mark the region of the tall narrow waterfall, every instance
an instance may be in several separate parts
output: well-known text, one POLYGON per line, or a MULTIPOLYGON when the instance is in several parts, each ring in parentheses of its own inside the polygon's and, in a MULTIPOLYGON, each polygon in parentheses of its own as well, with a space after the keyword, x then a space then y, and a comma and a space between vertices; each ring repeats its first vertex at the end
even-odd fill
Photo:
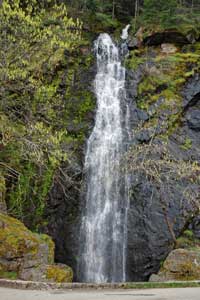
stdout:
POLYGON ((95 89, 97 100, 96 122, 92 133, 88 141, 85 162, 85 168, 87 176, 87 182, 86 209, 82 224, 81 234, 83 238, 84 247, 81 258, 82 280, 86 282, 121 282, 126 280, 126 255, 127 223, 128 195, 126 182, 127 178, 123 172, 121 166, 121 162, 124 152, 124 136, 127 129, 127 124, 121 105, 123 99, 125 94, 125 70, 121 64, 119 50, 108 34, 101 34, 95 43, 95 47, 97 58, 97 74, 95 80, 95 89))

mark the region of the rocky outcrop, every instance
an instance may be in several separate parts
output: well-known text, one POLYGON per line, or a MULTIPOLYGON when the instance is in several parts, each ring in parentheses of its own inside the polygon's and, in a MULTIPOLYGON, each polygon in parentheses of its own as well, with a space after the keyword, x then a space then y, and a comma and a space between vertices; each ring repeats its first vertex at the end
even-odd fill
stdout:
POLYGON ((167 31, 159 32, 152 34, 143 39, 144 46, 145 45, 151 46, 160 45, 164 43, 169 43, 183 45, 191 43, 187 36, 177 31, 174 31, 170 30, 172 31, 167 31))
POLYGON ((46 282, 72 282, 73 273, 70 267, 63 265, 57 265, 53 264, 54 260, 54 244, 50 237, 46 235, 41 235, 35 234, 30 231, 19 221, 4 214, 0 213, 0 277, 15 277, 24 280, 28 280, 46 282))
POLYGON ((199 34, 198 30, 185 28, 182 28, 182 30, 178 29, 165 30, 161 31, 150 31, 146 28, 140 27, 140 29, 136 32, 135 36, 129 38, 128 42, 128 46, 129 50, 139 49, 142 45, 151 47, 152 46, 156 46, 164 44, 173 44, 179 46, 181 46, 189 44, 193 44, 199 40, 199 34))
POLYGON ((171 252, 165 261, 161 269, 157 275, 152 275, 150 279, 150 281, 154 281, 158 282, 160 281, 164 281, 185 280, 183 281, 192 280, 199 280, 200 278, 200 248, 199 248, 195 251, 183 249, 177 249, 171 252))
MULTIPOLYGON (((199 194, 199 185, 180 180, 175 179, 168 183, 168 189, 165 194, 165 209, 163 209, 163 204, 160 198, 160 189, 146 177, 139 174, 130 174, 131 182, 128 234, 128 254, 127 259, 128 281, 143 281, 148 280, 150 275, 159 271, 160 267, 160 262, 164 261, 174 246, 174 239, 180 236, 184 230, 190 226, 194 227, 195 232, 199 237, 199 210, 193 206, 188 197, 184 195, 184 191, 187 186, 193 187, 196 194, 199 194), (171 228, 175 237, 172 236, 171 228)), ((157 134, 156 143, 161 145, 167 141, 168 146, 168 150, 171 156, 185 161, 195 161, 200 162, 200 137, 199 126, 200 104, 200 79, 197 73, 188 79, 182 89, 180 100, 182 104, 172 106, 165 104, 168 100, 163 96, 157 96, 165 86, 161 86, 159 90, 152 90, 152 83, 150 83, 150 92, 145 82, 150 68, 155 69, 154 59, 150 59, 151 55, 157 57, 151 48, 149 51, 149 59, 144 66, 140 65, 133 75, 133 71, 128 71, 127 78, 127 95, 135 113, 130 113, 134 117, 132 121, 132 128, 137 130, 134 135, 132 143, 144 145, 149 143, 157 134), (146 102, 152 95, 159 100, 148 105, 144 103, 148 108, 139 110, 140 103, 147 94, 146 102), (144 94, 138 95, 138 89, 134 89, 142 80, 141 72, 144 76, 144 94), (168 119, 173 119, 172 116, 179 116, 173 123, 168 125, 168 119), (143 130, 138 129, 138 124, 143 124, 143 130), (146 115, 146 119, 138 117, 146 115), (137 83, 131 78, 137 78, 137 83), (140 76, 135 75, 139 72, 140 76), (140 114, 136 113, 140 110, 140 114)), ((152 77, 151 73, 149 78, 156 78, 155 81, 163 75, 154 73, 152 77)), ((147 159, 157 159, 153 154, 147 159)), ((162 42, 172 42, 172 40, 162 40, 162 42)), ((170 101, 173 103, 174 99, 172 94, 170 101)), ((168 52, 163 55, 170 55, 168 52)))

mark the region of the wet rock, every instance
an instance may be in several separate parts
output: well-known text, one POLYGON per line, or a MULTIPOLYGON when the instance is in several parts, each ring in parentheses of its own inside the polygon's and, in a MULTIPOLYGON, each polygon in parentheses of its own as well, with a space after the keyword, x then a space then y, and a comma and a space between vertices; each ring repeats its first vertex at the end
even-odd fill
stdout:
POLYGON ((189 128, 196 131, 200 131, 200 111, 198 110, 194 110, 190 112, 187 116, 187 121, 189 128))

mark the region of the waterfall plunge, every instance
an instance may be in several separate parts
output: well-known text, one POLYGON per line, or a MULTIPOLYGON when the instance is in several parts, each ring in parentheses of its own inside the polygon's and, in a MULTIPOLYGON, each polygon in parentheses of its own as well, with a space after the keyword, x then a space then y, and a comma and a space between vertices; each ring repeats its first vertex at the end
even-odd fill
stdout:
POLYGON ((82 275, 82 281, 99 283, 106 282, 121 282, 126 280, 126 255, 127 233, 127 211, 129 205, 127 183, 127 176, 122 171, 120 165, 124 152, 124 141, 128 128, 127 121, 123 120, 124 118, 121 107, 121 100, 125 94, 125 69, 121 64, 119 51, 108 34, 101 34, 95 43, 95 47, 97 58, 97 74, 95 80, 95 89, 97 100, 97 107, 95 127, 88 141, 85 162, 85 168, 87 176, 86 210, 82 222, 81 235, 83 239, 83 250, 81 256, 80 268, 82 275))

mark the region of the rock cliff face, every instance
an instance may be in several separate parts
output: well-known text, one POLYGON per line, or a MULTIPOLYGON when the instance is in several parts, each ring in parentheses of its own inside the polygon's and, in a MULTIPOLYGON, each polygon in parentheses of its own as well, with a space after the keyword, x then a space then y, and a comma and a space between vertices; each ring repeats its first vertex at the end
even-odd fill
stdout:
POLYGON ((81 222, 82 211, 84 208, 84 183, 83 164, 84 166, 86 140, 93 126, 94 118, 95 100, 93 90, 93 81, 95 76, 96 70, 94 62, 87 64, 84 63, 91 54, 92 50, 88 49, 83 53, 81 62, 79 65, 78 75, 76 79, 76 88, 71 93, 71 98, 67 99, 68 103, 71 103, 72 107, 71 116, 71 121, 69 121, 68 132, 76 138, 77 142, 72 141, 72 142, 66 150, 71 153, 70 161, 62 165, 62 167, 55 177, 54 183, 49 194, 47 201, 47 205, 45 214, 49 224, 43 230, 51 236, 55 242, 55 258, 57 262, 68 264, 75 272, 75 282, 77 279, 77 269, 79 249, 80 221, 81 222), (93 107, 88 107, 88 99, 94 99, 94 103, 93 107), (82 116, 74 123, 75 115, 80 114, 80 109, 82 112, 82 116))
MULTIPOLYGON (((181 36, 181 43, 175 46, 171 45, 172 51, 163 52, 163 48, 156 37, 149 38, 150 47, 146 50, 142 49, 131 51, 128 60, 128 65, 126 85, 127 96, 126 101, 130 104, 131 126, 133 131, 132 146, 140 144, 145 145, 151 142, 153 137, 157 143, 164 144, 167 139, 168 150, 173 157, 180 158, 185 161, 195 161, 200 162, 200 101, 199 52, 199 44, 188 46, 189 41, 181 36), (142 129, 138 131, 138 124, 142 124, 142 129), (156 44, 152 41, 156 38, 156 44)), ((192 226, 198 236, 199 230, 198 211, 184 194, 185 188, 185 180, 174 180, 168 183, 168 192, 165 196, 166 206, 164 211, 160 198, 160 192, 157 186, 139 174, 130 173, 131 179, 130 204, 128 223, 128 240, 127 273, 129 281, 148 280, 151 274, 158 272, 160 264, 174 247, 174 236, 178 238, 187 227, 192 226), (171 227, 169 231, 169 222, 171 227)), ((79 239, 79 229, 81 217, 81 213, 84 208, 84 181, 83 171, 84 149, 84 143, 74 152, 74 161, 69 165, 65 165, 58 176, 63 182, 59 185, 59 179, 55 181, 48 198, 47 213, 49 222, 46 230, 53 238, 56 244, 56 261, 69 264, 75 271, 75 280, 79 279, 77 270, 79 239), (73 178, 73 182, 69 182, 66 174, 73 178)), ((92 90, 92 84, 95 72, 95 67, 86 72, 80 82, 84 85, 86 89, 92 90)), ((88 121, 89 126, 87 132, 88 136, 93 123, 94 111, 91 111, 88 121)), ((196 193, 199 191, 199 186, 191 182, 196 193)))
MULTIPOLYGON (((135 122, 142 123, 142 129, 134 135, 133 144, 141 144, 145 145, 150 143, 154 140, 161 145, 167 141, 168 149, 171 156, 186 161, 195 161, 200 162, 200 135, 199 126, 200 104, 200 80, 198 71, 190 74, 189 78, 183 80, 183 84, 176 87, 172 94, 170 91, 170 84, 169 80, 174 80, 171 74, 165 82, 162 69, 160 69, 155 61, 159 61, 161 66, 163 60, 168 61, 174 56, 182 55, 184 47, 179 49, 176 54, 162 53, 162 44, 157 47, 151 47, 148 51, 148 58, 144 58, 146 62, 146 66, 142 65, 138 57, 133 57, 140 62, 140 65, 136 72, 129 71, 127 80, 128 90, 128 95, 135 98, 135 107, 142 107, 140 114, 136 113, 137 108, 135 110, 135 122), (136 83, 133 79, 138 74, 140 79, 135 90, 136 83), (137 93, 132 92, 134 89, 137 93)), ((138 174, 132 174, 132 185, 129 215, 128 256, 128 265, 127 265, 129 280, 147 280, 151 274, 159 270, 160 264, 166 257, 173 247, 173 237, 170 232, 165 216, 167 214, 168 221, 172 224, 172 228, 176 237, 180 236, 184 229, 188 227, 195 215, 199 213, 198 208, 196 210, 188 198, 183 196, 186 186, 184 181, 178 181, 175 179, 167 183, 169 192, 165 195, 166 209, 164 212, 162 203, 160 200, 160 190, 152 182, 138 174)), ((188 62, 189 70, 193 70, 198 61, 192 63, 188 62)), ((164 72, 168 73, 168 66, 163 64, 164 72)), ((196 195, 199 193, 199 185, 195 185, 196 195)), ((155 37, 148 38, 153 43, 155 37)), ((198 50, 196 51, 197 58, 199 56, 198 50)), ((180 74, 180 79, 185 76, 180 74)), ((153 154, 149 159, 154 159, 153 154)), ((193 185, 192 181, 189 185, 193 185)), ((187 65, 187 58, 185 62, 187 65)))

